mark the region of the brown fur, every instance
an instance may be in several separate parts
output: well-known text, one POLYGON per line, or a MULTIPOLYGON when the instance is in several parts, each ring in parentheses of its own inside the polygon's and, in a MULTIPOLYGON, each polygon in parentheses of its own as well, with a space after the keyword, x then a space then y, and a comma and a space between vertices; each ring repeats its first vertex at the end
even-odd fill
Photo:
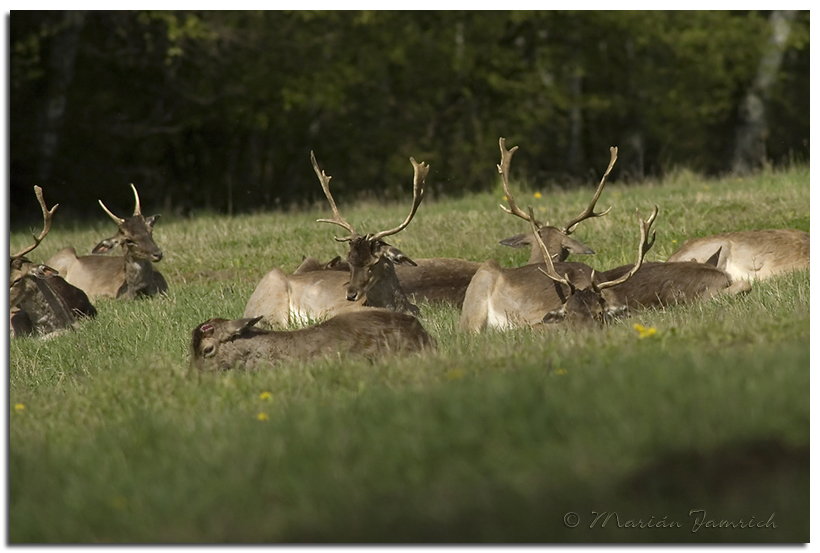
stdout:
MULTIPOLYGON (((658 307, 707 299, 726 293, 733 294, 748 292, 751 288, 747 281, 733 282, 731 277, 725 272, 710 264, 691 262, 668 263, 658 262, 645 262, 635 274, 627 281, 614 289, 619 296, 621 301, 631 308, 658 307)), ((630 264, 621 266, 602 273, 601 278, 605 280, 613 280, 628 272, 634 266, 630 264)))
POLYGON ((733 232, 719 234, 687 240, 682 247, 668 258, 667 262, 695 261, 704 262, 718 252, 720 257, 718 265, 724 268, 734 281, 744 280, 764 279, 783 272, 809 268, 810 256, 810 241, 808 233, 793 229, 771 229, 764 230, 733 232))
POLYGON ((214 371, 242 367, 251 370, 286 360, 309 360, 317 357, 350 354, 373 358, 396 353, 409 353, 435 348, 435 341, 424 329, 415 317, 382 309, 361 309, 357 311, 338 315, 322 323, 292 331, 268 331, 254 327, 259 318, 232 320, 212 319, 198 326, 192 331, 191 352, 192 365, 202 371, 214 371))

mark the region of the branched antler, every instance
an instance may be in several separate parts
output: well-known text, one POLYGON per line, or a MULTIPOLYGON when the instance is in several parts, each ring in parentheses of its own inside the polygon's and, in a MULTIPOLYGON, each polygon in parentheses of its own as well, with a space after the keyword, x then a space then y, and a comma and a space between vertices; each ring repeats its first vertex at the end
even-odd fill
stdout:
POLYGON ((50 230, 53 214, 59 205, 60 204, 55 204, 49 211, 47 208, 44 199, 42 189, 41 187, 35 185, 34 188, 35 194, 42 210, 44 222, 43 230, 38 237, 31 233, 35 243, 20 252, 12 256, 10 256, 12 261, 20 258, 34 250, 46 236, 50 230))
POLYGON ((539 268, 540 273, 541 272, 553 281, 567 285, 574 292, 575 286, 569 279, 567 275, 563 277, 559 276, 556 271, 552 260, 552 257, 548 251, 538 231, 533 214, 533 209, 530 205, 529 210, 530 219, 529 220, 532 227, 533 233, 545 259, 545 268, 539 268))
POLYGON ((565 225, 561 231, 568 235, 572 233, 577 225, 585 219, 599 217, 607 214, 611 209, 611 207, 602 212, 598 213, 594 212, 595 205, 601 194, 606 182, 607 177, 611 171, 617 159, 618 147, 610 147, 611 158, 609 164, 590 203, 584 211, 565 225))
POLYGON ((515 146, 508 150, 505 148, 505 138, 500 136, 499 143, 501 154, 501 163, 497 165, 498 170, 501 175, 504 191, 509 208, 502 205, 499 206, 506 212, 528 221, 534 221, 538 230, 544 225, 536 219, 531 219, 532 213, 529 215, 518 207, 510 190, 509 181, 509 173, 512 156, 519 147, 515 146))
POLYGON ((375 241, 380 239, 397 233, 404 229, 410 222, 414 216, 423 198, 425 179, 429 171, 429 166, 424 162, 418 162, 411 156, 410 161, 414 168, 414 178, 413 203, 409 214, 403 223, 394 229, 382 231, 368 236, 371 241, 375 241))
POLYGON ((329 223, 338 225, 348 230, 350 235, 342 238, 334 237, 337 241, 343 242, 350 241, 359 235, 352 226, 341 217, 336 204, 329 190, 329 183, 332 177, 327 175, 324 171, 320 170, 313 151, 311 151, 311 161, 315 172, 320 181, 323 190, 332 210, 334 215, 334 219, 318 219, 317 222, 329 223))
POLYGON ((638 259, 636 263, 629 272, 617 279, 610 281, 602 282, 596 285, 592 284, 599 290, 610 288, 622 284, 634 275, 638 271, 642 264, 645 255, 653 245, 655 241, 655 233, 653 230, 651 240, 647 240, 648 233, 657 215, 659 207, 656 204, 651 214, 647 220, 643 221, 637 209, 640 226, 640 240, 638 250, 638 259))

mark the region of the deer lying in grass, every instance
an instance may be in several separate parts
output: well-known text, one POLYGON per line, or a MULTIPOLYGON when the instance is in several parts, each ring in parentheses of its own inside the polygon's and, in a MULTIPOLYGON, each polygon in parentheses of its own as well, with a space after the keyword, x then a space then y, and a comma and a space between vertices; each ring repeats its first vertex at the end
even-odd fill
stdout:
POLYGON ((646 253, 654 242, 654 233, 651 241, 647 241, 648 232, 657 214, 657 205, 647 221, 640 220, 640 238, 637 261, 633 269, 616 278, 606 280, 585 264, 568 262, 553 262, 551 253, 537 232, 534 216, 530 221, 536 241, 544 256, 545 263, 505 269, 492 260, 487 261, 480 267, 467 290, 460 325, 463 330, 480 331, 488 327, 503 329, 518 326, 534 326, 564 320, 572 322, 586 322, 592 320, 604 322, 625 312, 626 307, 614 289, 630 279, 640 267, 646 253))
MULTIPOLYGON (((611 158, 608 166, 587 208, 561 228, 554 227, 533 218, 532 213, 527 214, 517 206, 509 186, 509 170, 512 157, 519 146, 512 147, 509 151, 505 147, 505 140, 503 137, 498 140, 501 152, 501 162, 498 167, 509 208, 500 206, 504 211, 534 224, 541 239, 547 246, 548 251, 552 253, 554 261, 564 262, 571 253, 585 255, 595 254, 593 250, 579 241, 568 236, 577 228, 578 224, 589 218, 601 217, 609 212, 611 208, 599 213, 594 212, 595 205, 601 194, 606 182, 607 177, 611 171, 617 159, 617 147, 610 148, 611 158)), ((524 233, 499 241, 500 244, 512 247, 520 247, 531 246, 531 253, 528 264, 543 263, 544 259, 539 244, 534 238, 536 232, 524 233)))
POLYGON ((320 169, 312 151, 312 164, 334 215, 334 219, 319 219, 318 221, 342 226, 351 233, 347 236, 335 240, 350 243, 347 257, 348 273, 335 270, 308 270, 319 266, 318 262, 305 260, 295 274, 287 275, 276 267, 264 276, 249 299, 243 316, 247 318, 260 317, 269 325, 286 325, 290 321, 304 321, 365 307, 384 307, 394 311, 417 314, 419 310, 405 295, 396 275, 394 264, 416 264, 396 248, 383 241, 385 237, 396 234, 405 228, 413 218, 423 198, 425 179, 430 167, 409 158, 414 168, 414 190, 412 207, 404 222, 392 229, 360 236, 353 227, 342 218, 329 189, 330 176, 320 169))
POLYGON ((262 317, 228 320, 215 318, 199 325, 192 332, 191 352, 192 365, 202 371, 226 370, 240 366, 250 370, 287 360, 307 360, 318 357, 351 354, 372 358, 377 358, 388 354, 416 352, 437 347, 435 342, 414 316, 384 309, 366 308, 340 314, 316 325, 292 331, 270 331, 260 329, 254 326, 262 317))
POLYGON ((100 296, 131 299, 140 296, 167 292, 167 283, 162 275, 153 268, 153 262, 162 260, 163 254, 152 238, 153 227, 160 215, 155 215, 145 218, 142 214, 137 189, 131 184, 135 199, 134 215, 126 219, 115 216, 100 200, 100 204, 103 209, 119 227, 115 235, 102 241, 92 250, 92 254, 105 253, 120 245, 123 249, 123 257, 98 255, 78 256, 73 247, 65 248, 53 256, 46 264, 57 270, 71 284, 83 290, 91 299, 100 296))
MULTIPOLYGON (((664 307, 670 305, 710 299, 723 294, 735 295, 750 292, 751 284, 746 280, 735 281, 722 267, 716 253, 705 263, 690 261, 672 263, 654 262, 645 263, 628 281, 618 288, 619 299, 631 309, 651 307, 664 307)), ((601 273, 603 279, 614 279, 631 270, 633 265, 624 265, 601 273)))
POLYGON ((731 277, 733 281, 763 279, 768 278, 779 273, 810 268, 810 242, 808 233, 794 229, 772 229, 724 233, 687 240, 682 247, 669 257, 668 262, 696 261, 701 263, 718 254, 718 263, 731 277))
POLYGON ((77 316, 95 317, 96 310, 84 292, 68 283, 50 266, 31 262, 25 256, 36 248, 49 232, 53 215, 59 204, 55 204, 49 211, 46 206, 41 187, 35 186, 35 193, 42 210, 44 222, 43 229, 39 236, 33 236, 35 243, 10 257, 10 292, 9 296, 10 316, 10 330, 15 337, 34 333, 48 334, 61 329, 75 327, 77 316))

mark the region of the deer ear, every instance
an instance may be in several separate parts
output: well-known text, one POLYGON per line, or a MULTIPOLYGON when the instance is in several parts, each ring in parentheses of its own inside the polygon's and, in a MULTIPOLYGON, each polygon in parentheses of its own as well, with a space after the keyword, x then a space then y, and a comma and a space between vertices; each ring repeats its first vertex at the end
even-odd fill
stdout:
POLYGON ((341 256, 336 256, 325 265, 325 268, 332 268, 338 265, 341 261, 341 256))
POLYGON ((553 311, 547 313, 542 320, 543 323, 558 323, 562 321, 566 318, 566 310, 564 306, 561 309, 553 311))
POLYGON ((570 237, 564 236, 561 241, 562 247, 566 249, 571 253, 582 255, 594 255, 595 253, 593 250, 581 242, 570 237))
POLYGON ((260 317, 240 319, 230 321, 226 327, 226 331, 229 336, 240 336, 262 319, 260 315, 260 317))
POLYGON ((378 255, 385 256, 389 259, 396 265, 407 265, 418 266, 415 262, 404 254, 401 250, 383 242, 379 242, 379 245, 377 249, 378 255))
POLYGON ((155 214, 145 219, 146 224, 152 229, 154 225, 159 218, 160 218, 161 214, 155 214))
POLYGON ((117 246, 119 246, 122 242, 121 238, 115 236, 104 240, 95 246, 92 250, 91 254, 105 253, 110 251, 117 246))
POLYGON ((519 234, 499 241, 499 244, 515 248, 521 248, 526 246, 531 245, 532 242, 530 234, 519 234))
MULTIPOLYGON (((722 250, 722 246, 710 257, 704 263, 710 265, 717 267, 719 267, 720 259, 720 254, 722 250)), ((724 265, 725 267, 725 260, 724 265)))
POLYGON ((33 274, 36 278, 43 279, 51 278, 51 277, 59 275, 58 271, 46 265, 42 264, 36 267, 33 274))

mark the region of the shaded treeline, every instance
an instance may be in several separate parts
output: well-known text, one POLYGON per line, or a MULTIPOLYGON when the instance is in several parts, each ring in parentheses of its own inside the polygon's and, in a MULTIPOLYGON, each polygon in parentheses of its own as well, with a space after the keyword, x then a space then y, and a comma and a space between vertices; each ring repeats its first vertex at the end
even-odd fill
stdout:
POLYGON ((622 154, 614 178, 636 180, 682 166, 709 173, 731 170, 741 120, 750 95, 762 97, 763 123, 747 124, 759 138, 752 165, 808 159, 809 116, 809 13, 800 11, 781 18, 789 33, 773 56, 773 13, 743 12, 17 12, 11 13, 11 220, 39 215, 30 187, 43 185, 50 203, 60 202, 64 213, 101 215, 96 198, 123 215, 133 206, 129 183, 135 183, 147 208, 188 210, 198 207, 234 212, 314 201, 322 196, 308 157, 313 148, 343 201, 366 191, 385 196, 407 195, 412 178, 409 156, 431 164, 430 192, 456 194, 495 186, 499 135, 522 147, 516 161, 518 175, 542 182, 593 182, 607 164, 609 145, 619 145, 622 154), (771 70, 775 59, 774 78, 761 78, 761 69, 771 70))

